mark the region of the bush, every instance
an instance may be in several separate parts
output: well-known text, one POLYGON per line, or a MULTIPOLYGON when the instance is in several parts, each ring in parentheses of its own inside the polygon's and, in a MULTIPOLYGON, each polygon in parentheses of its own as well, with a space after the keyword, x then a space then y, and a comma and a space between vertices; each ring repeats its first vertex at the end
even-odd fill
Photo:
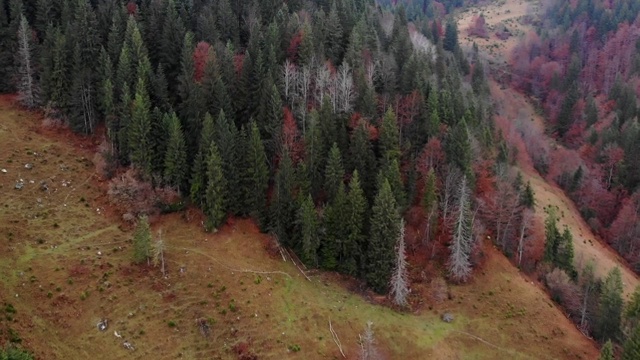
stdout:
POLYGON ((154 188, 150 182, 143 181, 137 170, 131 168, 119 176, 112 179, 109 184, 108 195, 111 203, 123 209, 127 209, 133 220, 140 215, 154 215, 164 211, 178 211, 184 207, 184 203, 180 201, 180 195, 174 190, 167 187, 160 187, 154 188))
POLYGON ((33 356, 28 352, 24 350, 13 347, 9 347, 5 349, 0 349, 0 359, 7 360, 33 360, 33 356))

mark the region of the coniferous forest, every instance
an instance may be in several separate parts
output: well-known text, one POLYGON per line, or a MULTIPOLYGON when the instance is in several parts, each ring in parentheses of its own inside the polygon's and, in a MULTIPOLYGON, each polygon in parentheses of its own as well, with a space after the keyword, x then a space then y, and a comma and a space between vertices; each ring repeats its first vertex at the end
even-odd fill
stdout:
POLYGON ((251 216, 263 231, 273 233, 281 245, 293 249, 307 265, 360 277, 376 292, 388 292, 402 216, 411 208, 424 208, 431 230, 424 237, 451 236, 451 259, 445 261, 453 279, 465 281, 471 274, 475 230, 473 217, 477 159, 491 157, 493 140, 483 69, 474 54, 464 54, 458 45, 456 24, 440 20, 447 11, 438 3, 390 8, 391 4, 366 0, 326 1, 255 1, 251 2, 150 0, 125 2, 113 0, 95 1, 76 0, 38 1, 4 0, 1 8, 0 91, 17 91, 25 107, 41 107, 79 133, 91 135, 103 130, 109 145, 103 154, 111 169, 134 167, 139 180, 178 190, 184 200, 200 207, 206 216, 205 229, 214 231, 230 216, 251 216))
POLYGON ((20 106, 43 114, 44 120, 72 130, 78 137, 93 139, 100 154, 95 169, 107 184, 110 201, 128 209, 125 220, 138 223, 133 240, 134 266, 160 262, 165 277, 164 240, 152 244, 150 213, 195 212, 204 231, 217 232, 242 217, 268 235, 284 258, 290 252, 307 267, 342 274, 366 293, 387 294, 398 310, 421 302, 408 288, 414 279, 467 283, 495 247, 523 272, 527 285, 535 276, 583 334, 602 342, 602 359, 613 359, 623 346, 624 359, 636 359, 640 341, 640 287, 630 292, 627 272, 640 272, 639 114, 640 74, 640 3, 632 0, 541 1, 537 19, 528 15, 518 19, 532 31, 520 37, 498 65, 474 41, 510 38, 505 21, 495 34, 478 8, 476 1, 449 0, 0 0, 0 94, 16 94, 20 106), (556 186, 588 228, 621 255, 606 272, 576 250, 588 246, 583 233, 566 224, 569 215, 554 205, 540 206, 535 196, 540 184, 556 186), (545 122, 534 122, 534 110, 521 117, 507 111, 499 94, 517 91, 545 122), (468 29, 458 30, 456 22, 470 9, 474 15, 468 29))

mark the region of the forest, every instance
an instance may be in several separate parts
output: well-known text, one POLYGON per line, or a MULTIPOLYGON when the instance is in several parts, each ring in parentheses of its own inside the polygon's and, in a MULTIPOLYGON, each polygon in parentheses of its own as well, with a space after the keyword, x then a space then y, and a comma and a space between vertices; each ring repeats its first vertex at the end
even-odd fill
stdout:
MULTIPOLYGON (((287 1, 171 0, 0 0, 0 93, 17 93, 22 106, 43 111, 48 121, 65 124, 79 134, 101 138, 99 172, 110 181, 109 199, 130 209, 127 215, 141 225, 135 239, 145 242, 146 215, 198 206, 207 218, 202 225, 212 233, 235 217, 250 217, 281 246, 292 250, 306 266, 350 275, 378 294, 391 293, 395 307, 411 307, 409 283, 413 274, 407 261, 426 258, 432 271, 445 273, 452 283, 466 282, 482 264, 484 239, 490 239, 520 270, 543 277, 554 299, 562 304, 583 332, 603 341, 626 342, 624 357, 640 348, 640 289, 623 314, 621 274, 614 270, 602 281, 594 277, 592 267, 575 268, 572 232, 557 226, 558 214, 549 208, 544 224, 535 225, 535 193, 516 168, 517 151, 526 152, 537 171, 562 187, 576 203, 588 224, 640 272, 640 158, 637 95, 640 90, 640 37, 637 2, 589 0, 549 2, 540 32, 525 35, 510 58, 511 86, 534 97, 550 121, 549 130, 564 146, 553 150, 536 135, 522 130, 518 142, 496 128, 487 75, 489 71, 477 48, 461 49, 457 27, 450 15, 463 1, 291 0, 287 1)), ((148 243, 136 246, 136 262, 146 262, 151 255, 148 243)))

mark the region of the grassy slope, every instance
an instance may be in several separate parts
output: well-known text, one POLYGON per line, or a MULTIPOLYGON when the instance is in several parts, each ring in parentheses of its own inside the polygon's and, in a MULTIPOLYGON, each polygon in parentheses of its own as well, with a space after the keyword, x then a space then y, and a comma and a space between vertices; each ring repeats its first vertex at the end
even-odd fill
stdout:
POLYGON ((214 235, 203 233, 198 225, 187 223, 179 213, 155 220, 154 229, 162 228, 169 247, 167 252, 169 279, 162 279, 157 269, 131 266, 130 232, 121 230, 120 221, 104 201, 104 186, 94 176, 89 141, 79 142, 65 132, 42 130, 36 117, 13 108, 4 97, 0 102, 0 166, 9 172, 0 174, 0 302, 10 302, 18 309, 15 321, 0 320, 0 339, 5 339, 9 326, 21 334, 24 344, 43 359, 84 358, 106 359, 143 358, 238 358, 233 348, 246 347, 263 359, 295 358, 318 359, 342 358, 330 335, 328 323, 331 319, 348 358, 357 359, 357 338, 367 320, 373 321, 380 349, 388 358, 479 359, 593 359, 597 353, 593 343, 581 336, 538 286, 528 281, 489 245, 485 250, 487 262, 470 284, 451 288, 452 300, 406 315, 372 303, 346 290, 346 284, 331 274, 315 274, 308 282, 291 263, 265 252, 266 237, 259 235, 249 221, 239 221, 214 235), (198 332, 194 319, 202 317, 214 320, 211 336, 206 340, 198 332), (114 329, 137 348, 133 353, 123 349, 114 329), (444 324, 438 316, 447 310, 457 316, 453 324, 444 324), (96 323, 105 316, 111 325, 104 334, 96 330, 96 323), (15 181, 21 178, 27 182, 22 190, 14 190, 15 181), (39 190, 40 180, 47 180, 49 192, 39 190), (35 164, 31 171, 24 168, 26 162, 35 164), (299 344, 299 353, 287 348, 299 344), (270 272, 259 275, 246 270, 270 272), (175 321, 176 327, 168 327, 168 321, 175 321))

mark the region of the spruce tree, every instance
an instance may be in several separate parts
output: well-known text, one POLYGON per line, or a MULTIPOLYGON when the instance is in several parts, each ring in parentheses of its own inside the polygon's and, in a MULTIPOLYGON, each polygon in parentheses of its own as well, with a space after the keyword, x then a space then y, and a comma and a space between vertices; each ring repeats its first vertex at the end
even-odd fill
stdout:
POLYGON ((139 264, 143 263, 148 260, 150 256, 151 242, 151 235, 149 222, 147 216, 141 216, 138 221, 134 234, 133 240, 134 254, 134 261, 139 264))
POLYGON ((369 202, 372 203, 375 195, 375 190, 377 187, 375 180, 377 165, 376 160, 369 137, 369 133, 364 123, 357 127, 353 135, 352 141, 350 143, 350 148, 348 161, 349 165, 348 171, 352 172, 357 170, 360 177, 361 186, 369 202))
POLYGON ((375 199, 372 209, 370 239, 366 249, 365 266, 365 279, 370 287, 375 291, 379 293, 383 293, 387 291, 389 282, 394 266, 394 245, 400 231, 400 222, 401 218, 398 212, 397 205, 389 182, 385 180, 382 185, 375 199))
POLYGON ((337 270, 339 265, 342 243, 347 236, 347 201, 344 184, 340 183, 336 194, 324 211, 323 218, 323 225, 325 229, 325 235, 322 239, 320 249, 320 258, 321 266, 327 270, 337 270))
POLYGON ((520 203, 524 206, 532 210, 535 206, 535 194, 530 182, 531 181, 528 181, 524 189, 521 193, 521 198, 520 203))
POLYGON ((573 237, 569 229, 565 225, 565 229, 558 239, 559 243, 558 246, 558 250, 556 256, 556 265, 560 268, 564 270, 570 276, 574 279, 577 277, 577 273, 574 267, 573 262, 574 256, 573 237))
POLYGON ((629 329, 633 329, 640 324, 640 286, 636 286, 632 295, 627 304, 625 308, 624 316, 625 324, 625 328, 629 329))
POLYGON ((324 188, 326 192, 328 200, 331 200, 335 197, 341 184, 343 184, 344 174, 344 169, 342 164, 342 160, 341 156, 340 151, 336 143, 334 143, 329 153, 329 156, 325 171, 325 183, 324 188))
POLYGON ((426 176, 424 189, 421 204, 427 223, 425 231, 425 240, 427 241, 431 240, 437 231, 438 217, 438 198, 436 181, 436 177, 433 168, 430 168, 426 176))
POLYGON ((214 139, 214 122, 212 116, 206 112, 203 123, 203 129, 200 135, 198 151, 195 158, 191 172, 190 195, 191 200, 197 205, 201 207, 205 206, 204 197, 204 193, 207 184, 206 182, 207 164, 206 160, 210 150, 210 146, 214 139))
MULTIPOLYGON (((599 356, 598 360, 615 360, 615 356, 614 355, 612 342, 609 339, 603 346, 600 352, 600 356, 599 356)), ((640 353, 638 353, 638 356, 640 356, 640 353)))
POLYGON ((343 240, 340 257, 341 271, 354 276, 363 265, 364 255, 361 251, 363 249, 366 237, 365 236, 366 217, 368 210, 368 203, 360 183, 359 173, 355 169, 349 184, 349 191, 347 196, 346 217, 346 236, 343 240))
POLYGON ((335 3, 333 3, 326 24, 326 35, 324 44, 327 57, 336 65, 340 63, 343 55, 344 50, 343 39, 344 35, 337 8, 335 3))
POLYGON ((223 170, 227 185, 226 193, 228 197, 229 210, 234 214, 238 214, 241 209, 240 174, 238 170, 239 151, 242 151, 238 147, 239 136, 238 131, 232 120, 231 122, 222 109, 220 111, 216 120, 213 133, 215 141, 218 146, 223 163, 223 170))
POLYGON ((397 206, 401 213, 403 212, 406 205, 406 195, 402 178, 402 177, 397 158, 383 163, 378 174, 377 182, 379 191, 384 181, 388 181, 392 189, 397 206))
POLYGON ((246 145, 245 164, 246 166, 243 178, 243 182, 244 206, 245 212, 255 218, 263 229, 266 225, 266 219, 267 193, 269 182, 269 172, 266 155, 264 149, 257 124, 252 121, 248 130, 248 144, 246 145))
POLYGON ((293 192, 294 180, 294 170, 291 158, 286 150, 281 155, 279 167, 275 177, 274 191, 270 214, 271 216, 271 228, 278 237, 280 243, 285 246, 290 247, 294 245, 292 239, 294 222, 292 221, 295 217, 296 205, 293 192))
POLYGON ((178 106, 178 112, 185 125, 185 131, 188 142, 187 144, 190 151, 195 151, 197 137, 201 130, 201 117, 204 113, 204 99, 201 87, 195 80, 195 67, 193 57, 195 47, 193 34, 189 32, 184 37, 181 60, 181 72, 178 81, 178 95, 179 99, 178 106))
POLYGON ((396 115, 390 107, 386 112, 383 118, 380 130, 379 145, 380 149, 380 153, 384 162, 389 162, 395 160, 400 160, 401 153, 400 144, 400 138, 396 115))
POLYGON ((207 232, 218 228, 223 222, 226 216, 227 203, 226 192, 226 180, 223 173, 222 162, 217 146, 215 142, 211 142, 206 162, 207 164, 207 174, 206 178, 207 184, 205 195, 205 207, 204 211, 207 216, 207 220, 205 228, 207 232))
POLYGON ((305 265, 314 267, 318 266, 317 252, 319 245, 319 230, 320 226, 318 216, 311 196, 309 193, 303 200, 297 214, 297 222, 301 231, 301 243, 295 246, 300 249, 300 258, 305 265))
POLYGON ((619 268, 615 266, 607 275, 602 285, 599 301, 599 311, 596 323, 594 329, 594 336, 598 339, 602 341, 609 339, 615 341, 619 340, 621 331, 620 327, 623 308, 623 300, 622 295, 623 291, 622 276, 619 268))
POLYGON ((631 335, 625 342, 623 347, 623 351, 622 355, 621 360, 635 360, 640 359, 640 326, 637 326, 633 331, 631 335))
POLYGON ((150 176, 152 168, 152 160, 153 156, 150 135, 151 131, 150 112, 150 102, 146 88, 146 84, 140 78, 136 87, 136 92, 131 111, 131 122, 127 130, 128 146, 130 153, 131 161, 135 166, 139 168, 143 176, 150 176))
POLYGON ((174 111, 170 116, 168 124, 168 143, 164 161, 164 179, 166 183, 178 189, 182 189, 186 180, 188 167, 187 166, 187 161, 186 146, 180 121, 174 111))
POLYGON ((557 227, 557 218, 556 213, 554 208, 550 208, 548 211, 547 217, 545 221, 545 242, 544 255, 543 260, 555 266, 557 259, 557 255, 560 242, 560 233, 557 227))

